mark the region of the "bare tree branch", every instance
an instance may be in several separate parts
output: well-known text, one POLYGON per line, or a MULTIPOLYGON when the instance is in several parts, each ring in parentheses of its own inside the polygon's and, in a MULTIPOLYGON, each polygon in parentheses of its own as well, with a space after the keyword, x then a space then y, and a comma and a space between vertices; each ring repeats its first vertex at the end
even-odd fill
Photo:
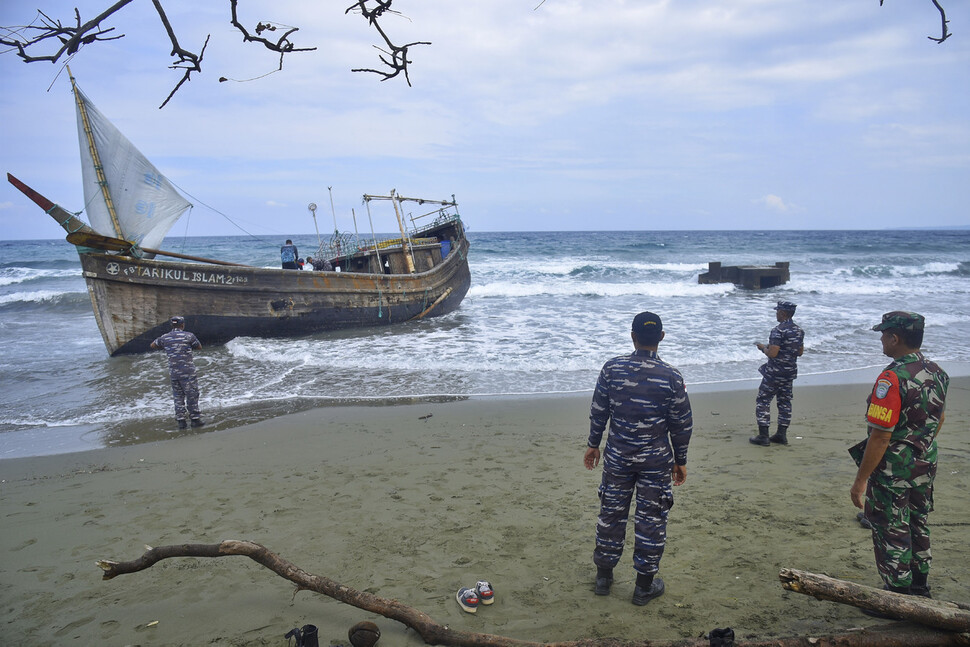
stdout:
MULTIPOLYGON (((102 27, 101 23, 130 4, 134 0, 119 0, 96 17, 82 24, 79 10, 75 9, 75 25, 66 25, 52 19, 40 10, 33 24, 17 28, 3 27, 4 36, 0 38, 0 44, 14 48, 20 58, 26 62, 47 61, 56 62, 64 55, 72 55, 85 45, 100 41, 121 39, 125 34, 112 34, 114 27, 102 27), (60 47, 51 53, 36 55, 32 53, 48 43, 58 43, 60 47)), ((162 5, 162 0, 151 0, 172 45, 171 55, 176 58, 169 68, 183 71, 182 77, 160 107, 164 107, 185 82, 190 80, 193 72, 201 73, 201 64, 210 36, 207 36, 201 51, 197 54, 182 47, 162 5)), ((239 22, 237 15, 238 0, 231 0, 231 22, 242 34, 246 42, 262 43, 269 50, 280 53, 279 69, 282 69, 283 55, 291 52, 314 51, 315 47, 297 48, 289 38, 299 28, 289 26, 276 42, 261 36, 262 32, 272 32, 278 29, 277 24, 258 22, 254 36, 239 22)))
POLYGON ((397 77, 402 71, 410 88, 411 85, 407 67, 410 62, 407 56, 409 47, 416 45, 431 45, 431 43, 423 41, 409 43, 401 46, 394 45, 381 26, 378 20, 387 12, 398 13, 391 10, 392 0, 358 0, 345 11, 345 13, 358 12, 373 26, 383 39, 390 51, 374 46, 387 56, 379 56, 381 62, 387 66, 390 70, 378 70, 367 68, 357 68, 350 71, 355 72, 371 72, 383 76, 382 81, 397 77), (367 7, 369 1, 376 5, 372 8, 367 7))
POLYGON ((3 28, 7 31, 13 32, 22 31, 28 33, 39 32, 39 35, 25 39, 3 36, 0 40, 0 44, 15 48, 20 58, 26 62, 48 61, 55 62, 64 54, 75 54, 82 46, 98 41, 122 39, 123 34, 108 36, 115 28, 101 28, 100 23, 134 0, 120 0, 96 17, 82 24, 79 11, 75 9, 76 25, 72 27, 63 25, 60 21, 55 21, 38 9, 38 16, 42 25, 31 24, 16 30, 12 28, 3 28), (54 53, 36 56, 29 54, 27 50, 55 38, 61 45, 54 53))
POLYGON ((245 42, 262 43, 268 50, 280 53, 279 70, 282 70, 283 56, 291 52, 314 51, 316 47, 297 48, 289 39, 290 35, 298 31, 298 27, 284 27, 288 29, 274 42, 260 35, 264 32, 275 32, 279 27, 275 23, 259 21, 255 29, 257 36, 253 35, 239 22, 237 12, 238 0, 231 0, 231 24, 241 32, 245 42))
MULTIPOLYGON (((75 8, 75 25, 65 25, 39 10, 32 24, 16 27, 0 27, 0 44, 12 48, 24 62, 48 61, 57 62, 62 56, 75 54, 84 46, 98 42, 123 38, 125 34, 114 34, 115 27, 103 27, 101 23, 130 4, 134 0, 119 0, 92 19, 82 24, 79 10, 75 8), (34 54, 53 44, 57 49, 47 54, 34 54)), ((359 13, 378 33, 384 44, 374 46, 380 53, 378 57, 385 69, 353 68, 352 72, 368 72, 380 75, 382 82, 402 75, 411 87, 408 66, 412 62, 408 57, 410 48, 417 45, 432 45, 427 41, 418 41, 395 46, 379 22, 387 13, 401 14, 391 9, 393 0, 355 0, 344 13, 359 13)), ((253 34, 238 21, 238 0, 230 0, 231 23, 243 36, 244 42, 262 43, 268 50, 281 54, 277 71, 282 70, 283 56, 288 53, 314 51, 316 47, 296 47, 290 38, 299 28, 259 21, 253 34), (272 40, 262 34, 283 30, 278 39, 272 40)), ((201 73, 201 62, 209 37, 198 54, 182 48, 162 6, 162 0, 151 0, 172 44, 172 56, 178 59, 169 67, 183 71, 183 76, 161 106, 165 106, 195 71, 201 73)), ((931 40, 941 43, 951 36, 945 11, 939 0, 930 0, 939 12, 941 19, 941 37, 927 36, 931 40)), ((546 0, 541 0, 535 8, 541 7, 546 0)))
POLYGON ((947 27, 948 23, 944 9, 939 3, 938 0, 931 0, 938 10, 941 16, 942 28, 941 27, 942 34, 940 38, 935 38, 931 36, 928 36, 929 39, 939 43, 941 43, 951 35, 948 31, 947 27))
MULTIPOLYGON (((648 639, 624 640, 613 638, 599 638, 553 643, 543 643, 521 640, 498 635, 461 631, 436 622, 427 614, 400 602, 348 587, 328 578, 309 573, 257 543, 247 541, 227 540, 216 544, 185 544, 149 548, 138 558, 125 562, 100 560, 96 563, 103 571, 102 579, 107 580, 117 576, 142 571, 165 559, 179 557, 205 557, 246 556, 296 585, 296 591, 306 590, 322 594, 339 601, 401 623, 414 630, 426 644, 459 647, 709 647, 709 638, 657 641, 648 639)), ((824 636, 812 636, 735 642, 736 647, 935 647, 965 644, 964 634, 936 630, 926 627, 910 627, 894 625, 881 629, 862 629, 824 636)), ((812 574, 786 570, 780 574, 784 583, 786 574, 797 573, 804 577, 812 574)), ((862 601, 861 605, 871 608, 874 603, 862 601)), ((883 592, 869 589, 874 596, 883 592)), ((815 591, 799 591, 819 596, 815 591)), ((799 587, 785 586, 795 591, 799 587)))
POLYGON ((189 80, 191 72, 201 72, 201 63, 209 38, 208 34, 199 55, 184 49, 180 46, 176 35, 159 0, 152 0, 158 14, 165 28, 173 47, 171 55, 178 56, 179 60, 170 66, 171 69, 183 69, 185 74, 158 109, 163 108, 185 82, 189 80))
MULTIPOLYGON (((944 9, 941 5, 938 0, 930 0, 940 13, 942 24, 942 30, 941 37, 938 38, 930 36, 926 37, 940 44, 953 34, 948 32, 948 22, 944 9)), ((883 6, 884 0, 880 0, 880 6, 883 6)))

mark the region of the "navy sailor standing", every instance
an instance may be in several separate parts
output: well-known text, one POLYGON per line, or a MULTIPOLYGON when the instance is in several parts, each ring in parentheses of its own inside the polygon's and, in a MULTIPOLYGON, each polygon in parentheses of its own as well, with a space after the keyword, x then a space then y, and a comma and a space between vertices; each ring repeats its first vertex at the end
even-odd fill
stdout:
POLYGON ((657 354, 658 345, 665 335, 660 317, 652 312, 642 312, 635 317, 631 334, 635 349, 634 354, 612 358, 602 367, 591 403, 590 428, 583 464, 590 470, 597 466, 601 457, 599 446, 609 420, 610 429, 603 456, 603 474, 598 493, 601 502, 593 560, 597 568, 595 591, 597 595, 608 595, 613 582, 613 571, 622 554, 631 501, 636 491, 634 567, 637 576, 632 602, 641 606, 664 593, 664 582, 657 574, 665 545, 668 512, 673 504, 672 486, 685 483, 688 445, 692 434, 692 412, 682 376, 678 370, 661 360, 657 354))
POLYGON ((192 350, 201 350, 201 344, 193 333, 185 331, 184 317, 174 315, 170 321, 172 328, 169 332, 155 339, 150 346, 153 350, 164 349, 168 358, 176 418, 179 429, 187 429, 186 416, 187 412, 193 427, 200 427, 204 425, 199 408, 199 390, 192 350))

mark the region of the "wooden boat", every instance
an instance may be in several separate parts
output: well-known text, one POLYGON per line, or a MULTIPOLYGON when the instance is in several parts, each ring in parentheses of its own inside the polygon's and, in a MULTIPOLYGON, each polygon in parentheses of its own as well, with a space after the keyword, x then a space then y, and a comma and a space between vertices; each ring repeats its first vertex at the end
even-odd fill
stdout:
POLYGON ((196 334, 203 345, 224 343, 238 336, 286 337, 347 328, 393 325, 424 317, 441 316, 457 309, 469 288, 468 243, 456 202, 406 198, 391 191, 388 196, 364 195, 365 204, 378 199, 393 202, 401 238, 365 241, 357 237, 340 239, 340 249, 321 249, 335 269, 323 272, 256 267, 162 251, 155 248, 182 213, 191 206, 140 152, 95 109, 71 77, 77 107, 86 203, 90 226, 8 173, 8 180, 67 230, 67 240, 76 246, 95 316, 106 347, 110 355, 146 353, 152 340, 169 329, 172 315, 185 316, 186 328, 196 334), (403 204, 432 205, 432 211, 410 218, 410 228, 404 225, 403 204))

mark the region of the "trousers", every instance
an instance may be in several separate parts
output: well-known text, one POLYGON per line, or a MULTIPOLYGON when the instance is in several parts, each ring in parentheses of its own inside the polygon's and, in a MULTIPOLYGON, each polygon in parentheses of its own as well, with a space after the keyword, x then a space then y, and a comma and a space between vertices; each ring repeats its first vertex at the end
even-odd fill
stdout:
POLYGON ((915 571, 925 575, 929 573, 931 558, 928 514, 933 510, 933 482, 914 487, 907 485, 887 485, 870 480, 867 486, 865 517, 870 521, 875 559, 878 572, 886 585, 893 587, 910 587, 915 571))
POLYGON ((186 420, 186 412, 192 420, 200 419, 201 415, 199 407, 199 391, 197 377, 196 375, 184 377, 178 377, 172 376, 171 380, 173 395, 176 418, 178 420, 186 420))
POLYGON ((633 563, 635 572, 646 575, 656 574, 665 548, 668 513, 673 504, 673 499, 669 469, 632 472, 614 472, 604 467, 602 480, 598 492, 601 504, 596 530, 596 538, 593 561, 599 567, 611 569, 617 565, 624 549, 626 529, 630 508, 635 492, 636 496, 636 508, 634 518, 634 542, 633 563))
POLYGON ((756 399, 756 418, 758 426, 770 426, 770 405, 772 398, 776 398, 778 413, 778 424, 786 427, 790 425, 792 416, 793 379, 770 377, 764 376, 761 382, 756 399))

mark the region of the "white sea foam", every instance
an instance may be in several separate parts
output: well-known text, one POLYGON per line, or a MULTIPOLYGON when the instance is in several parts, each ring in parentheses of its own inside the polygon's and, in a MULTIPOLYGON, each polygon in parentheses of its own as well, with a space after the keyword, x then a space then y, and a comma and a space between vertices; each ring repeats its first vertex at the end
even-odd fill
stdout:
POLYGON ((574 282, 556 282, 534 281, 527 283, 517 283, 506 281, 497 281, 482 285, 473 285, 468 294, 472 298, 505 297, 519 298, 541 296, 574 297, 609 297, 632 296, 667 297, 690 296, 711 296, 723 294, 735 290, 734 286, 727 284, 704 285, 685 282, 652 282, 646 281, 632 283, 574 282))
POLYGON ((21 302, 29 303, 53 302, 71 294, 84 294, 79 292, 71 293, 49 290, 41 290, 28 292, 22 291, 4 294, 0 295, 0 305, 4 305, 21 302))
MULTIPOLYGON (((796 320, 806 331, 806 353, 799 361, 800 376, 841 375, 886 364, 872 326, 889 309, 917 310, 928 318, 924 348, 933 359, 970 362, 970 278, 966 269, 970 235, 932 234, 933 255, 906 247, 907 236, 892 232, 863 248, 856 237, 839 233, 635 232, 592 234, 474 235, 469 256, 472 286, 460 309, 445 316, 402 325, 283 339, 238 338, 223 346, 207 345, 196 357, 205 416, 218 420, 240 409, 285 413, 310 402, 423 396, 590 392, 606 359, 631 352, 630 321, 637 312, 650 309, 662 315, 667 333, 659 354, 681 370, 690 385, 730 384, 755 389, 763 359, 753 342, 766 340, 775 323, 774 302, 783 298, 799 304, 796 320), (699 285, 696 278, 712 259, 731 265, 791 261, 791 282, 776 288, 752 292, 729 284, 699 285)), ((0 342, 4 349, 0 379, 0 426, 42 433, 29 424, 42 421, 47 432, 91 425, 103 431, 123 420, 139 422, 134 429, 171 426, 171 402, 166 363, 163 355, 107 358, 78 270, 11 270, 27 265, 5 256, 0 274, 0 305, 19 312, 0 321, 0 342)), ((277 246, 242 240, 214 239, 221 250, 241 249, 244 262, 275 268, 277 246)), ((6 250, 32 260, 41 252, 18 245, 6 250)), ((207 247, 186 245, 185 253, 212 257, 207 247)), ((76 262, 76 254, 67 246, 58 263, 76 262)), ((86 443, 108 442, 90 430, 86 443)))
POLYGON ((42 279, 80 278, 80 273, 79 269, 41 269, 22 267, 9 267, 0 269, 0 287, 42 279))

